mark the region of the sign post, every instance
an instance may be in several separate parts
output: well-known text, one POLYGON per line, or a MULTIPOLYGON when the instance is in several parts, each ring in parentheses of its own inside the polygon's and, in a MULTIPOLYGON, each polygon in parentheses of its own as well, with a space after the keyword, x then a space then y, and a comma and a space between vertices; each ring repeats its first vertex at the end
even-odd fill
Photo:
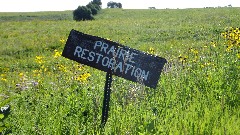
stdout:
POLYGON ((152 88, 156 88, 160 75, 165 63, 167 62, 165 58, 160 57, 151 55, 145 53, 128 47, 115 42, 111 41, 95 36, 88 35, 75 30, 71 30, 67 41, 63 51, 62 56, 67 58, 78 62, 95 68, 103 71, 107 72, 106 79, 105 89, 104 93, 104 97, 102 113, 102 126, 104 127, 108 117, 109 104, 110 98, 111 88, 110 90, 112 79, 112 74, 126 79, 135 82, 141 81, 140 83, 144 85, 152 88))
POLYGON ((104 127, 107 121, 108 117, 109 105, 110 99, 111 89, 112 77, 112 73, 111 71, 107 72, 106 77, 106 79, 104 93, 103 105, 102 110, 102 116, 101 127, 104 127))

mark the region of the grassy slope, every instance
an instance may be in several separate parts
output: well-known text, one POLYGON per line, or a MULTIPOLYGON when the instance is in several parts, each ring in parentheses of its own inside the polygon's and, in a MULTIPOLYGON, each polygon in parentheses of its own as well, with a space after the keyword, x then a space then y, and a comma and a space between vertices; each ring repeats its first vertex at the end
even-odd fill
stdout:
MULTIPOLYGON (((104 73, 89 68, 92 77, 89 85, 68 84, 58 79, 58 86, 49 85, 53 81, 45 79, 41 87, 30 89, 34 91, 24 91, 19 93, 15 88, 16 83, 20 80, 18 74, 22 72, 31 72, 39 67, 35 62, 35 56, 44 56, 46 60, 50 61, 47 66, 50 67, 53 62, 52 54, 55 49, 62 50, 65 45, 59 41, 62 39, 66 39, 71 29, 75 29, 85 33, 111 39, 139 50, 148 51, 150 47, 155 48, 155 54, 166 58, 170 61, 175 61, 180 54, 184 54, 188 49, 193 47, 198 48, 210 44, 211 41, 218 41, 220 32, 226 27, 230 26, 237 27, 239 24, 239 8, 221 8, 217 9, 197 9, 175 10, 136 10, 106 9, 101 11, 94 21, 76 22, 71 20, 71 11, 61 12, 19 13, 0 13, 0 61, 0 73, 9 81, 5 82, 1 81, 1 85, 0 92, 11 97, 17 95, 17 98, 11 101, 11 104, 14 108, 7 122, 12 126, 12 132, 27 133, 36 132, 48 134, 54 131, 58 133, 63 132, 87 133, 99 132, 98 127, 100 119, 102 96, 104 73), (82 112, 89 112, 87 118, 82 112), (29 118, 24 118, 32 114, 36 115, 29 118), (51 107, 50 109, 45 107, 46 105, 51 107), (19 124, 19 128, 13 125, 19 124), (48 96, 53 94, 53 98, 48 96), (31 105, 27 104, 31 101, 31 105)), ((131 89, 140 89, 142 92, 144 88, 138 85, 132 88, 130 82, 116 78, 113 87, 112 106, 108 124, 106 126, 106 132, 111 133, 131 134, 148 132, 149 133, 186 133, 190 134, 197 133, 233 133, 240 132, 237 128, 240 122, 239 117, 238 108, 230 108, 226 105, 227 109, 223 111, 223 101, 216 100, 212 92, 214 89, 199 86, 194 83, 200 79, 192 74, 182 74, 179 70, 175 70, 180 73, 166 74, 162 75, 161 83, 158 89, 154 91, 146 88, 144 96, 135 97, 131 89), (136 101, 131 99, 136 97, 136 101)), ((0 101, 7 102, 1 96, 0 101)), ((63 63, 69 61, 63 59, 63 63)), ((142 95, 140 92, 136 95, 142 95)), ((53 77, 58 75, 52 74, 53 77)), ((47 77, 51 78, 51 74, 47 77)))
MULTIPOLYGON (((192 42, 197 45, 198 43, 210 41, 212 37, 226 27, 231 26, 238 26, 238 17, 237 13, 239 9, 237 8, 223 8, 219 9, 199 9, 177 10, 107 10, 101 11, 105 13, 97 16, 95 21, 83 22, 78 23, 71 20, 71 11, 61 12, 55 16, 56 12, 24 13, 0 13, 0 18, 3 23, 1 23, 1 37, 3 38, 3 42, 10 40, 7 44, 7 48, 11 48, 16 40, 14 39, 25 38, 21 36, 26 36, 30 40, 35 42, 30 45, 28 42, 28 46, 33 46, 32 44, 43 47, 40 43, 45 42, 50 42, 46 45, 51 45, 56 44, 56 41, 52 44, 53 40, 58 40, 53 37, 54 36, 61 38, 66 38, 69 31, 73 28, 86 33, 112 39, 116 41, 123 42, 129 46, 142 50, 146 50, 146 46, 152 46, 159 50, 158 53, 164 53, 164 51, 172 51, 181 50, 191 45, 192 47, 192 42), (3 21, 6 16, 12 18, 7 21, 3 21), (31 21, 23 21, 25 20, 33 20, 31 21), (46 38, 53 38, 50 40, 46 38), (61 16, 65 16, 62 19, 61 16), (57 21, 51 21, 51 19, 57 21)), ((27 45, 20 40, 18 47, 22 48, 27 45)), ((2 45, 6 45, 6 43, 2 43, 2 45)), ((177 52, 173 52, 174 55, 177 52)))

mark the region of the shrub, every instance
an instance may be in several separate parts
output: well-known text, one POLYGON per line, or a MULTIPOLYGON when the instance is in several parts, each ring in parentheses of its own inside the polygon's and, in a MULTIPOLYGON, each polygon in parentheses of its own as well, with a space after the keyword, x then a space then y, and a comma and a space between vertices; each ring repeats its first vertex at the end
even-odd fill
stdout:
POLYGON ((98 5, 90 3, 86 6, 86 7, 90 9, 92 13, 92 15, 96 15, 97 14, 99 9, 97 7, 98 5))
POLYGON ((92 20, 93 18, 91 9, 87 8, 89 7, 83 6, 79 6, 78 8, 73 11, 73 19, 77 21, 92 20))
POLYGON ((101 10, 101 6, 97 4, 92 3, 94 7, 98 10, 101 10))
POLYGON ((93 0, 92 3, 93 4, 98 5, 98 6, 102 5, 102 4, 101 0, 93 0))
POLYGON ((122 4, 120 3, 115 2, 111 1, 107 3, 107 7, 110 8, 122 8, 122 4))

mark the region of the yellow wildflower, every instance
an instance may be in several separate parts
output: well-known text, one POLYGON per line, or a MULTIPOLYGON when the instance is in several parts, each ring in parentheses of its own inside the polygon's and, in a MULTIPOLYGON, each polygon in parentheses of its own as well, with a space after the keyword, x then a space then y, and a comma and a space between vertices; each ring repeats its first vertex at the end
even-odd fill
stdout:
POLYGON ((78 69, 76 70, 81 71, 85 68, 84 67, 82 64, 74 64, 74 69, 78 69))
POLYGON ((212 78, 211 75, 207 74, 206 76, 208 81, 211 81, 212 78))
POLYGON ((6 82, 8 80, 5 78, 1 78, 2 81, 6 82))
POLYGON ((45 57, 42 56, 37 56, 36 55, 35 60, 38 64, 43 64, 44 62, 43 58, 45 57))
MULTIPOLYGON (((240 31, 238 27, 237 28, 229 27, 231 28, 227 28, 225 32, 221 34, 223 38, 225 38, 227 40, 227 44, 229 45, 233 45, 233 47, 238 46, 239 46, 240 38, 240 31)), ((229 51, 229 48, 228 49, 229 51)))
POLYGON ((25 74, 21 72, 20 74, 19 72, 19 77, 23 77, 24 75, 25 74))
POLYGON ((64 44, 65 42, 65 40, 64 39, 60 39, 60 42, 64 44))
POLYGON ((61 56, 63 54, 57 50, 54 50, 55 54, 54 52, 54 58, 57 58, 61 56))
POLYGON ((201 68, 207 67, 215 64, 211 64, 210 62, 206 62, 202 64, 201 63, 201 68))
POLYGON ((2 68, 1 70, 4 72, 8 72, 9 70, 9 68, 2 68))
POLYGON ((29 80, 27 79, 27 75, 21 72, 20 74, 19 72, 19 78, 23 81, 29 80))
POLYGON ((67 72, 67 68, 66 67, 62 65, 58 65, 58 68, 60 71, 67 72))
POLYGON ((222 34, 221 32, 221 36, 224 38, 227 38, 227 34, 228 33, 224 32, 222 34))
POLYGON ((196 55, 198 54, 198 50, 191 48, 190 51, 196 55))
POLYGON ((43 65, 42 64, 40 71, 46 72, 47 70, 47 68, 43 65))
POLYGON ((214 47, 216 47, 216 42, 213 42, 212 40, 211 45, 214 47))
POLYGON ((82 82, 87 82, 87 79, 91 76, 90 73, 83 73, 83 74, 75 78, 75 80, 82 82))
POLYGON ((6 76, 6 74, 1 74, 1 80, 5 82, 7 81, 6 76))
POLYGON ((229 45, 228 46, 226 50, 227 52, 231 52, 233 47, 233 45, 231 44, 229 45))
POLYGON ((38 70, 33 70, 34 77, 35 76, 40 76, 40 71, 38 70))
POLYGON ((178 57, 179 61, 181 62, 185 62, 187 60, 188 56, 182 56, 181 53, 178 57))
POLYGON ((155 52, 154 48, 150 47, 148 51, 147 52, 147 53, 154 54, 155 54, 155 52))

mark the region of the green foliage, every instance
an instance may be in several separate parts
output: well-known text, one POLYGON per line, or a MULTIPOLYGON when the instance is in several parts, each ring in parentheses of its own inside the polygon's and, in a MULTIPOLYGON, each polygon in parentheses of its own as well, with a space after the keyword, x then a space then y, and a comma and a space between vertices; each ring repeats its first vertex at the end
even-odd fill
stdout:
POLYGON ((77 21, 92 20, 93 18, 91 9, 87 8, 89 7, 83 6, 79 6, 78 8, 73 11, 73 19, 77 21))
POLYGON ((99 9, 98 5, 90 3, 87 5, 85 6, 90 9, 92 13, 92 15, 96 15, 97 14, 99 9))
POLYGON ((100 9, 101 11, 101 0, 93 0, 95 1, 91 1, 90 3, 85 6, 80 6, 76 9, 73 12, 73 19, 77 21, 91 20, 95 19, 92 17, 97 14, 100 9))
POLYGON ((93 4, 97 4, 95 5, 101 6, 102 4, 101 0, 93 0, 92 3, 93 4))
POLYGON ((120 3, 115 2, 111 1, 107 3, 107 7, 110 8, 122 8, 122 4, 120 3))
POLYGON ((64 11, 50 12, 46 12, 42 11, 44 12, 40 12, 37 14, 33 12, 25 13, 2 13, 0 17, 0 22, 15 21, 28 21, 45 20, 51 21, 68 20, 72 20, 72 11, 64 11))
POLYGON ((4 116, 4 114, 0 113, 0 135, 2 131, 3 132, 6 128, 3 122, 4 116))
POLYGON ((4 118, 4 115, 2 114, 0 114, 0 120, 4 118))
MULTIPOLYGON (((59 12, 23 13, 0 13, 1 22, 0 27, 0 80, 0 105, 10 104, 12 108, 10 114, 0 122, 0 129, 3 134, 78 134, 240 134, 239 126, 240 106, 240 83, 239 79, 240 71, 239 36, 238 32, 240 8, 213 8, 211 9, 159 10, 138 10, 104 9, 102 14, 97 14, 94 21, 84 21, 78 22, 67 19, 48 20, 45 16, 59 16, 59 12), (105 79, 105 73, 61 57, 61 52, 71 29, 75 29, 85 33, 109 39, 142 51, 157 55, 166 58, 168 62, 162 73, 157 89, 151 89, 115 76, 113 78, 109 117, 104 129, 99 128, 101 120, 101 112, 105 79), (27 20, 27 15, 36 16, 39 18, 27 20), (45 17, 41 18, 44 13, 45 17)), ((71 12, 60 12, 69 16, 71 12)))

